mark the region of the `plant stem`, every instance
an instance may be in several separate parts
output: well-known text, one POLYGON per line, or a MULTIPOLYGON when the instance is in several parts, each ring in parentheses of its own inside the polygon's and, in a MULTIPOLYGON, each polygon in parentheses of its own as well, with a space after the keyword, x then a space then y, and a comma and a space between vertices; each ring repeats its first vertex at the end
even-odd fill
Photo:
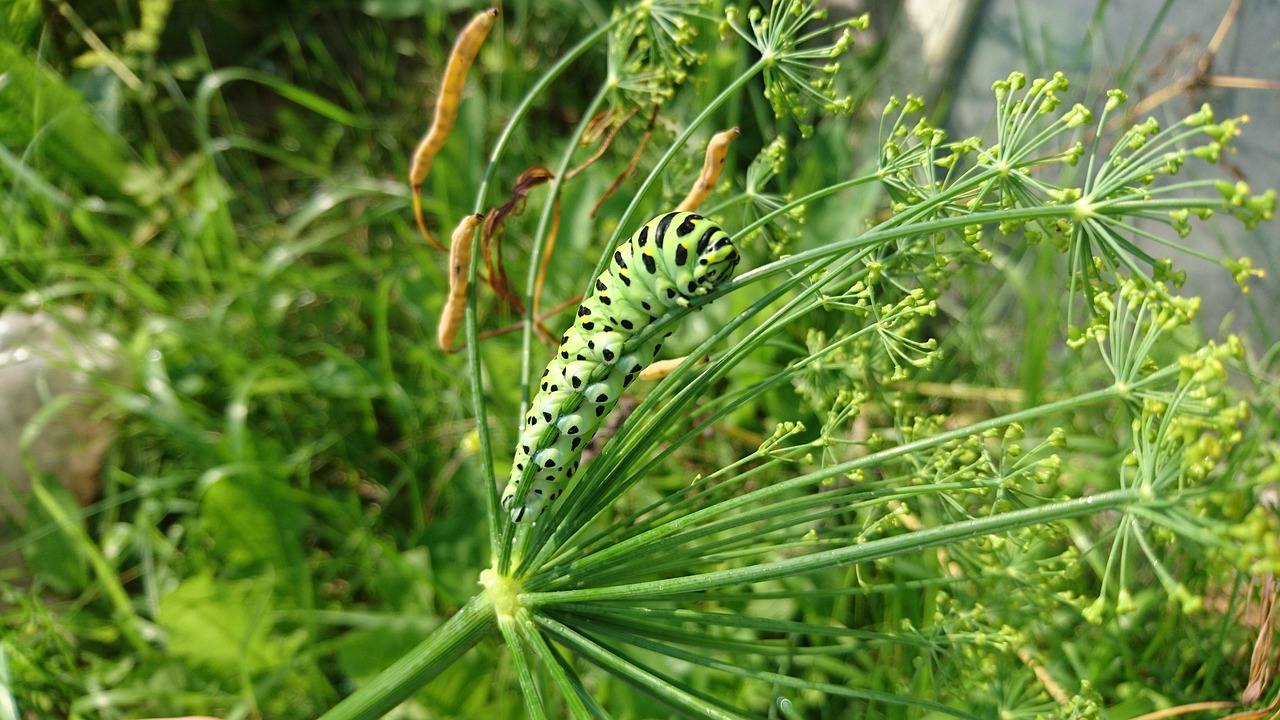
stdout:
MULTIPOLYGON (((72 539, 94 572, 102 594, 112 606, 117 628, 139 654, 145 654, 150 647, 140 630, 140 620, 119 577, 117 570, 110 565, 98 546, 89 536, 82 523, 77 521, 47 488, 42 480, 37 479, 32 486, 32 492, 40 506, 66 535, 72 539)), ((29 424, 23 434, 22 446, 27 449, 36 430, 43 426, 39 421, 29 424)), ((55 406, 66 407, 68 403, 56 401, 41 411, 40 416, 52 416, 55 406)), ((64 396, 58 400, 69 400, 71 396, 64 396)))
POLYGON ((609 22, 603 25, 585 37, 565 54, 560 60, 538 79, 537 83, 526 92, 520 103, 512 114, 490 153, 487 168, 479 186, 473 211, 479 213, 484 211, 485 196, 498 168, 498 161, 505 151, 506 146, 517 128, 522 126, 524 118, 532 108, 535 100, 546 89, 575 61, 597 42, 604 37, 623 19, 627 17, 628 13, 620 13, 609 22))
POLYGON ((689 140, 697 129, 733 95, 743 87, 767 65, 762 58, 745 71, 713 99, 670 145, 668 149, 655 165, 635 192, 630 203, 619 218, 616 229, 605 246, 607 250, 603 252, 583 292, 590 292, 591 284, 602 272, 611 259, 613 248, 621 243, 624 232, 631 227, 630 220, 637 210, 644 197, 661 176, 662 172, 689 140))
POLYGON ((322 716, 322 720, 368 720, 381 717, 446 669, 495 628, 495 617, 487 593, 479 593, 444 624, 431 633, 423 642, 382 673, 370 684, 360 688, 322 716))
MULTIPOLYGON (((556 204, 574 152, 607 94, 603 87, 592 100, 572 136, 566 144, 560 163, 556 169, 534 235, 526 281, 524 329, 521 334, 521 402, 518 417, 523 418, 529 407, 532 370, 532 341, 536 323, 534 312, 537 279, 553 216, 557 211, 556 204)), ((494 566, 504 573, 509 571, 513 549, 518 557, 523 555, 524 548, 513 548, 513 541, 516 537, 514 523, 505 522, 506 514, 499 508, 496 525, 491 531, 491 537, 499 538, 496 550, 498 560, 494 566)), ((496 483, 490 483, 488 491, 495 496, 491 506, 498 507, 497 495, 499 491, 496 483)))
POLYGON ((780 561, 727 570, 653 581, 606 587, 555 592, 535 592, 521 594, 520 601, 526 608, 574 601, 635 600, 644 597, 659 597, 673 593, 699 592, 773 580, 843 566, 859 564, 953 543, 967 539, 1096 513, 1125 506, 1141 500, 1140 492, 1133 489, 1123 489, 950 524, 780 561))
MULTIPOLYGON (((496 503, 495 476, 480 362, 478 321, 476 317, 477 297, 476 280, 480 259, 478 234, 473 240, 474 245, 468 276, 470 283, 464 319, 464 332, 473 415, 476 419, 482 479, 489 485, 489 516, 493 522, 502 515, 496 503)), ((575 61, 597 42, 603 38, 627 15, 619 12, 612 20, 585 37, 564 55, 556 64, 540 77, 537 83, 527 92, 507 123, 491 151, 487 168, 479 186, 473 212, 480 213, 484 211, 487 192, 498 169, 498 162, 516 129, 522 126, 524 118, 531 109, 535 100, 575 61)), ((490 555, 495 559, 499 556, 499 535, 497 527, 490 527, 490 555)))

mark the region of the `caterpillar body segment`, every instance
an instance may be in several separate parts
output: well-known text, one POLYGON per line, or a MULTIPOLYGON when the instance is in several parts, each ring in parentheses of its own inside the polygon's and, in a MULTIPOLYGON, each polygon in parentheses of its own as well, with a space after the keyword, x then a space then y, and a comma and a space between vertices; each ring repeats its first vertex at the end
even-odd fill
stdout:
POLYGON ((667 335, 642 338, 644 329, 667 314, 682 312, 692 299, 705 294, 730 277, 740 258, 729 236, 715 223, 691 212, 672 212, 651 220, 615 249, 611 263, 596 281, 543 375, 518 438, 511 477, 502 494, 502 505, 516 524, 536 519, 562 494, 579 465, 582 452, 628 385, 653 361, 667 335))

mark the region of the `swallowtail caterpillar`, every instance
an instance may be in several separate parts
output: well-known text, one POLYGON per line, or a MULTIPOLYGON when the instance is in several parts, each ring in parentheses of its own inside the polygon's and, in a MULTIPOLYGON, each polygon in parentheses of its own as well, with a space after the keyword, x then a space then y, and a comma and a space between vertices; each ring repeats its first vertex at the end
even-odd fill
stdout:
POLYGON ((667 334, 642 339, 643 330, 663 317, 684 312, 692 299, 706 294, 730 277, 740 257, 728 234, 712 221, 690 212, 672 212, 649 221, 614 251, 613 258, 579 308, 575 322, 562 339, 560 347, 546 369, 518 438, 510 480, 502 494, 502 505, 515 523, 534 520, 560 496, 579 464, 583 450, 617 402, 623 390, 652 362, 667 334))

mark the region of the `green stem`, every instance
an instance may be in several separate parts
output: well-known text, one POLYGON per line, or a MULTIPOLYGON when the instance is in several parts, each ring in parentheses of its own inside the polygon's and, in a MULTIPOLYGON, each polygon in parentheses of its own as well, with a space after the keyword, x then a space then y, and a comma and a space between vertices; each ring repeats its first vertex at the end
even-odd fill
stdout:
POLYGON ((722 720, 740 720, 742 716, 723 707, 712 705, 690 691, 675 685, 635 663, 620 656, 571 627, 544 615, 536 615, 533 620, 556 637, 565 646, 577 652, 608 672, 627 681, 672 708, 688 711, 696 709, 700 716, 722 720))
POLYGON ((531 592, 520 595, 520 603, 526 608, 580 601, 627 600, 663 596, 673 593, 701 592, 773 580, 850 565, 855 565, 953 543, 968 539, 1097 513, 1130 505, 1141 500, 1140 491, 1124 489, 963 521, 850 546, 770 563, 668 579, 605 587, 553 592, 531 592))
MULTIPOLYGON (((523 418, 528 409, 530 399, 532 344, 536 321, 534 314, 534 305, 537 277, 557 200, 575 150, 607 95, 606 88, 602 87, 592 100, 564 150, 547 195, 534 236, 526 280, 524 328, 521 334, 521 403, 518 417, 523 418)), ((495 535, 499 537, 497 568, 505 573, 509 570, 513 551, 518 556, 523 555, 523 548, 514 548, 515 532, 514 523, 505 522, 505 516, 500 510, 495 535)), ((496 494, 493 506, 497 506, 496 495, 499 491, 496 483, 490 483, 489 492, 496 494)))
MULTIPOLYGON (((93 570, 103 595, 113 608, 113 619, 121 634, 141 656, 145 656, 151 649, 142 632, 142 625, 116 570, 109 563, 96 542, 90 538, 81 521, 67 512, 67 508, 50 493, 42 479, 37 478, 32 485, 32 492, 41 508, 58 526, 59 530, 71 538, 93 570)), ((43 418, 51 417, 59 409, 67 409, 68 403, 56 401, 46 407, 35 420, 28 425, 22 436, 21 445, 25 453, 37 431, 45 426, 43 418)), ((59 401, 71 400, 70 396, 64 394, 59 401)))
POLYGON ((532 720, 546 720, 547 716, 542 699, 539 694, 528 654, 522 642, 522 635, 514 620, 509 617, 499 617, 498 625, 516 671, 522 693, 525 699, 525 708, 532 720))
MULTIPOLYGON (((473 417, 477 419, 477 435, 482 477, 489 487, 489 516, 492 524, 502 517, 496 501, 497 492, 482 376, 479 352, 476 279, 480 260, 478 233, 473 240, 473 251, 468 274, 470 285, 464 318, 464 332, 473 417)), ((487 167, 478 189, 473 211, 479 213, 484 211, 488 190, 498 170, 498 163, 514 133, 533 106, 535 100, 575 61, 597 42, 608 34, 628 14, 620 13, 609 22, 601 26, 578 43, 547 71, 525 95, 511 116, 490 153, 487 167)), ((490 527, 490 555, 496 559, 499 555, 500 542, 498 528, 490 527)))
POLYGON ((382 673, 371 683, 360 688, 322 716, 322 720, 366 720, 383 716, 446 669, 494 629, 494 613, 487 594, 481 593, 475 596, 456 614, 433 632, 414 649, 382 673))
MULTIPOLYGON (((1028 220, 1046 218, 1071 217, 1075 211, 1072 206, 1049 205, 1036 207, 983 211, 888 227, 881 226, 854 237, 836 241, 792 255, 741 274, 731 282, 722 284, 715 292, 708 294, 706 302, 745 285, 785 271, 800 269, 815 261, 863 248, 882 245, 893 240, 956 229, 975 224, 996 224, 1007 221, 1028 220)), ((765 216, 751 226, 756 226, 782 213, 780 211, 765 216)), ((1125 214, 1109 207, 1107 212, 1098 214, 1115 215, 1125 214)), ((796 203, 790 203, 783 211, 796 203)))
POLYGON ((622 557, 674 536, 688 528, 694 528, 737 509, 760 504, 764 500, 782 495, 796 489, 814 486, 825 479, 855 472, 863 468, 879 466, 891 460, 982 433, 989 429, 999 428, 1059 412, 1067 412, 1096 403, 1114 399, 1122 392, 1113 386, 1104 389, 1027 409, 947 431, 834 465, 813 473, 777 482, 752 492, 714 504, 670 521, 572 562, 554 572, 545 572, 527 582, 526 587, 538 588, 565 577, 591 577, 587 569, 616 557, 622 557))
POLYGON ((671 144, 635 192, 631 202, 619 218, 616 229, 605 245, 608 250, 602 253, 590 277, 590 281, 583 292, 589 292, 594 279, 600 275, 612 257, 612 249, 620 244, 623 234, 631 229, 630 222, 647 192, 657 181, 665 167, 671 162, 698 128, 731 97, 765 67, 765 61, 761 59, 751 66, 714 98, 671 144))
POLYGON ((525 117, 532 108, 536 98, 544 92, 566 69, 592 46, 611 31, 619 22, 627 17, 629 13, 620 13, 609 22, 601 26, 570 49, 561 59, 539 78, 536 84, 526 93, 508 121, 490 153, 487 168, 479 186, 473 211, 479 213, 484 211, 485 196, 498 168, 498 163, 517 127, 520 127, 525 117))

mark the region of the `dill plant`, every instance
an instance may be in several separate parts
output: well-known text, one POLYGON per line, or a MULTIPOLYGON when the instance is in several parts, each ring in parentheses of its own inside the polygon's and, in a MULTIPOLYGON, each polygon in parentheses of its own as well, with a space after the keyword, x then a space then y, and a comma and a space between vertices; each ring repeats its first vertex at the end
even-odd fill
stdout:
MULTIPOLYGON (((154 63, 154 42, 123 44, 149 146, 127 154, 74 94, 6 44, 5 98, 36 87, 44 101, 0 104, 8 135, 0 167, 14 181, 0 261, 6 302, 77 302, 126 326, 139 384, 113 398, 129 422, 94 536, 64 512, 36 540, 73 528, 65 556, 90 560, 75 601, 50 606, 20 592, 0 638, 0 688, 11 682, 23 711, 81 717, 158 715, 157 707, 233 716, 377 717, 408 697, 444 704, 460 674, 502 698, 480 698, 510 716, 877 717, 1081 717, 1220 697, 1242 634, 1209 600, 1247 598, 1249 578, 1278 570, 1276 516, 1253 493, 1278 475, 1273 371, 1233 337, 1203 343, 1193 326, 1199 303, 1179 294, 1181 237, 1227 215, 1250 225, 1272 217, 1275 196, 1229 180, 1186 180, 1186 165, 1216 162, 1244 123, 1202 110, 1171 126, 1123 117, 1128 99, 1116 90, 1097 106, 1074 105, 1064 76, 996 82, 994 137, 949 139, 911 96, 887 103, 874 147, 851 152, 845 116, 857 109, 856 19, 830 22, 816 3, 792 1, 729 9, 694 0, 645 0, 620 6, 545 69, 511 61, 500 82, 528 89, 514 105, 464 103, 461 127, 488 156, 445 147, 429 210, 438 217, 493 208, 530 154, 556 177, 506 247, 530 321, 539 267, 559 226, 556 295, 586 289, 620 239, 683 193, 710 133, 737 124, 745 135, 705 213, 725 225, 747 256, 738 276, 684 323, 671 344, 695 359, 652 387, 546 520, 517 529, 498 506, 514 426, 545 357, 528 321, 519 338, 480 339, 490 302, 473 281, 464 333, 476 461, 442 465, 434 425, 449 413, 457 367, 405 326, 431 327, 412 293, 438 290, 437 259, 408 244, 424 270, 417 278, 372 235, 412 234, 400 186, 329 167, 354 155, 382 173, 394 160, 363 97, 406 97, 398 54, 380 28, 363 28, 364 76, 346 77, 337 58, 283 35, 296 78, 326 67, 326 92, 311 92, 269 72, 154 63), (963 299, 989 290, 1019 254, 1048 259, 1058 281, 1042 293, 1070 310, 1040 323, 1062 331, 1043 386, 1016 388, 982 362, 1015 343, 963 299), (597 114, 657 106, 652 142, 621 191, 592 222, 583 196, 603 191, 611 156, 570 182, 597 114), (488 513, 486 571, 471 573, 467 558, 404 547, 470 508, 432 516, 430 492, 469 479, 477 464, 488 513), (325 122, 299 145, 264 143, 256 124, 228 110, 228 84, 250 84, 325 122), (361 665, 336 656, 425 635, 419 646, 339 703, 361 665), (593 58, 607 69, 556 138, 534 132, 593 58), (432 631, 460 585, 476 594, 432 631), (47 166, 74 167, 79 180, 39 177, 47 166), (832 210, 853 204, 885 210, 868 219, 832 210), (473 119, 498 117, 504 125, 490 138, 473 119), (590 236, 586 259, 563 245, 590 236), (474 198, 465 209, 446 201, 461 189, 474 198)), ((1259 272, 1246 257, 1215 260, 1244 287, 1259 272)), ((167 3, 145 3, 152 41, 167 3)))
MULTIPOLYGON (((481 574, 477 595, 420 646, 326 715, 329 719, 375 717, 411 694, 489 634, 502 636, 530 717, 627 715, 602 678, 628 684, 673 714, 699 717, 1088 715, 1109 703, 1084 676, 1071 683, 1047 644, 1071 635, 1073 623, 1107 624, 1144 606, 1200 613, 1199 597, 1176 567, 1223 560, 1237 567, 1274 567, 1277 552, 1227 529, 1248 513, 1254 539, 1274 530, 1274 517, 1247 511, 1254 481, 1243 471, 1260 452, 1255 419, 1225 381, 1227 369, 1245 357, 1238 339, 1187 346, 1199 301, 1176 294, 1183 275, 1158 249, 1192 252, 1153 226, 1184 237, 1198 220, 1227 213, 1249 226, 1272 217, 1276 197, 1239 183, 1179 179, 1186 162, 1212 162, 1229 149, 1242 120, 1217 120, 1208 106, 1167 128, 1145 120, 1116 135, 1104 128, 1127 100, 1114 90, 1099 112, 1068 102, 1065 76, 1029 80, 1017 72, 995 84, 996 137, 953 140, 925 119, 919 99, 894 99, 884 108, 877 169, 800 193, 786 188, 785 166, 820 123, 854 108, 838 88, 859 19, 831 24, 812 2, 780 0, 766 8, 728 9, 718 28, 726 39, 747 44, 752 59, 700 104, 688 103, 705 55, 694 40, 717 27, 701 4, 655 0, 624 6, 535 82, 494 143, 473 210, 486 209, 506 150, 535 103, 547 102, 566 67, 603 42, 610 71, 562 148, 530 242, 521 361, 524 404, 541 359, 531 327, 535 277, 580 138, 599 110, 644 98, 671 129, 601 248, 594 270, 582 264, 577 285, 585 288, 638 218, 662 211, 674 173, 719 116, 758 87, 777 119, 797 124, 797 147, 761 128, 762 152, 708 215, 719 218, 746 249, 748 270, 715 292, 690 357, 712 356, 709 365, 684 364, 651 390, 556 506, 534 524, 513 525, 496 497, 508 441, 490 430, 491 404, 474 290, 466 314, 467 357, 482 474, 487 479, 491 567, 481 574), (943 349, 948 317, 938 306, 961 269, 993 264, 1011 243, 1064 258, 1060 285, 1070 328, 1062 363, 1080 371, 1047 399, 980 418, 940 409, 918 390, 948 360, 943 349), (889 216, 841 235, 812 238, 802 224, 809 213, 846 192, 885 192, 889 216), (705 433, 766 419, 773 426, 740 455, 717 464, 695 450, 705 433), (1162 591, 1154 596, 1142 586, 1149 576, 1162 591)), ((1242 258, 1217 261, 1244 286, 1256 271, 1242 258)))

